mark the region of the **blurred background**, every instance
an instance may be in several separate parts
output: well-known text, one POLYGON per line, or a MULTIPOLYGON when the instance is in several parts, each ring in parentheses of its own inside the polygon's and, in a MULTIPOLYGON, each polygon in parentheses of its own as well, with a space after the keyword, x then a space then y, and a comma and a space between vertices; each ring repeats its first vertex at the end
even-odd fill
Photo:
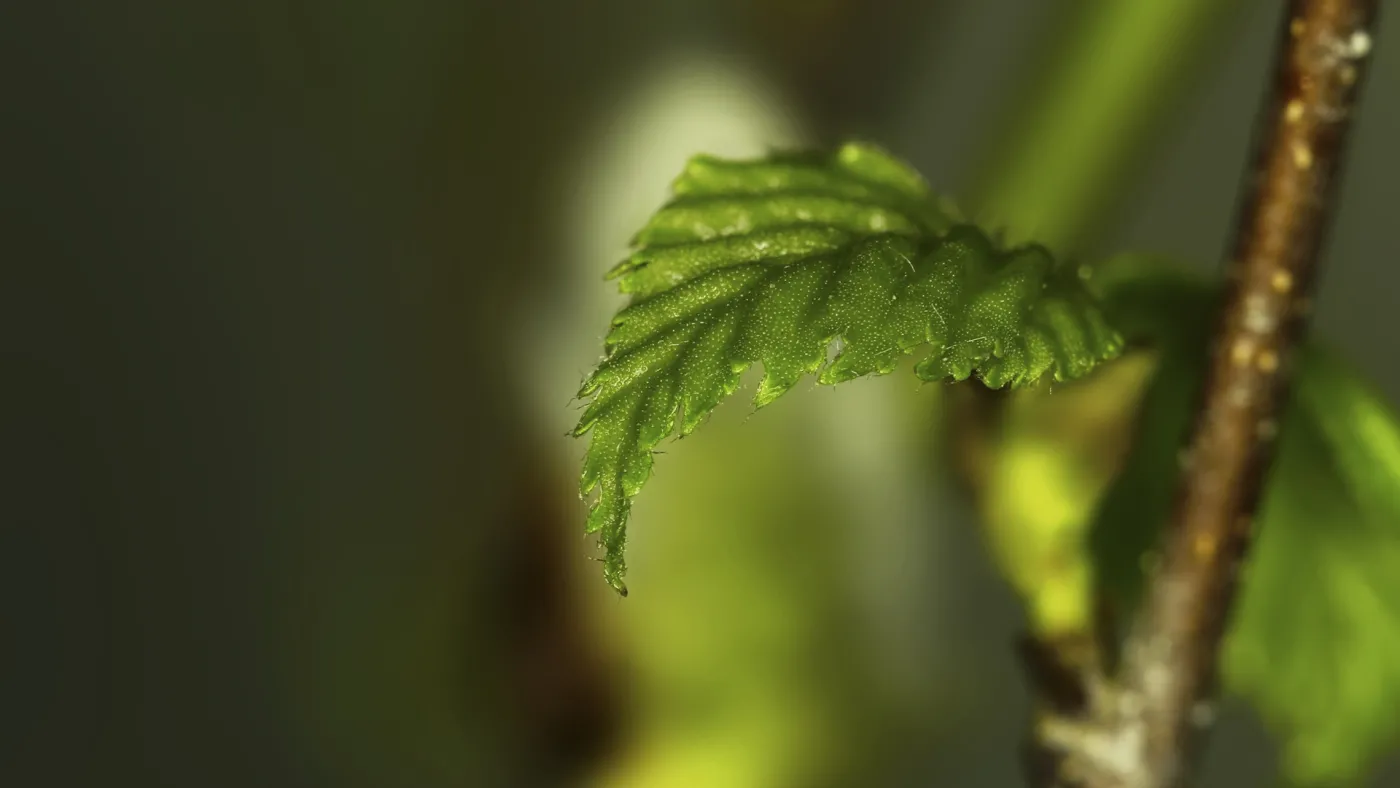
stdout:
MULTIPOLYGON (((1028 699, 1011 644, 1024 627, 1020 603, 987 559, 969 496, 949 468, 940 390, 901 375, 821 390, 805 385, 759 415, 735 401, 691 439, 668 448, 633 520, 628 600, 604 586, 575 485, 583 443, 563 437, 578 414, 572 397, 620 300, 601 279, 692 152, 743 156, 858 137, 879 141, 992 224, 1085 258, 1123 248, 1153 250, 1211 269, 1223 250, 1282 5, 1270 0, 367 0, 73 0, 7 5, 0 23, 4 100, 8 324, 12 514, 4 528, 4 785, 718 788, 829 786, 1017 786, 1028 699)), ((1400 14, 1385 16, 1328 257, 1316 330, 1361 358, 1392 402, 1400 402, 1394 205, 1400 204, 1400 14)), ((1206 786, 1270 785, 1274 746, 1248 712, 1229 704, 1206 758, 1206 786)), ((1375 785, 1400 784, 1393 767, 1375 785)))

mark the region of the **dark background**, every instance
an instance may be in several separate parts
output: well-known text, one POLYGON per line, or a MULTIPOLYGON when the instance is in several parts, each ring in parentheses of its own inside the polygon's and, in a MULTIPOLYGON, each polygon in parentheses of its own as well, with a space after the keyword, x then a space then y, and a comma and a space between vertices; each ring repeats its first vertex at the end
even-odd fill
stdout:
MULTIPOLYGON (((1057 4, 1011 0, 826 2, 321 0, 141 1, 7 4, 2 16, 5 231, 7 386, 8 508, 4 552, 5 784, 16 786, 413 786, 554 784, 607 756, 625 712, 616 674, 603 669, 570 575, 592 576, 573 529, 572 469, 555 464, 563 438, 531 403, 569 400, 570 367, 559 390, 540 390, 519 359, 550 341, 519 329, 558 281, 604 287, 569 254, 569 206, 605 199, 576 178, 589 139, 628 138, 613 113, 675 52, 723 53, 770 81, 807 139, 872 136, 919 166, 938 189, 963 183, 1057 4)), ((1277 3, 1247 2, 1230 26, 1113 213, 1100 248, 1147 248, 1212 265, 1223 246, 1277 20, 1277 3)), ((1400 112, 1400 14, 1386 16, 1327 262, 1317 330, 1361 359, 1393 401, 1400 401, 1396 327, 1400 112)), ((1018 627, 1015 604, 963 538, 952 635, 984 652, 998 711, 905 753, 909 784, 1012 785, 1023 700, 1006 645, 1018 627)), ((1270 770, 1269 744, 1245 715, 1230 716, 1211 754, 1216 786, 1270 770)))

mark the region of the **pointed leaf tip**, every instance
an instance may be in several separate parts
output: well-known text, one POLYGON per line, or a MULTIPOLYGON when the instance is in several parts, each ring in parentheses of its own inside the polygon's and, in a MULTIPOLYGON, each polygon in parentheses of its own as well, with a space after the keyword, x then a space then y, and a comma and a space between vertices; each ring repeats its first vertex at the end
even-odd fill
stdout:
POLYGON ((623 550, 630 501, 650 475, 655 445, 675 431, 686 436, 738 387, 742 372, 758 362, 766 372, 753 401, 756 408, 766 407, 808 374, 824 384, 890 373, 902 357, 929 343, 934 353, 917 366, 920 378, 964 380, 976 372, 991 386, 1030 384, 1049 371, 1059 378, 1077 377, 1115 353, 1116 334, 1081 330, 1077 326, 1105 323, 1075 274, 1055 264, 1043 250, 1000 251, 979 229, 954 223, 916 171, 876 147, 853 142, 829 154, 781 154, 747 162, 696 155, 672 185, 675 196, 635 237, 636 250, 608 273, 634 301, 614 318, 604 344, 608 355, 579 393, 593 398, 574 434, 591 433, 583 477, 598 493, 586 529, 602 536, 607 582, 625 596, 623 550), (827 348, 839 338, 842 351, 828 364, 827 348))

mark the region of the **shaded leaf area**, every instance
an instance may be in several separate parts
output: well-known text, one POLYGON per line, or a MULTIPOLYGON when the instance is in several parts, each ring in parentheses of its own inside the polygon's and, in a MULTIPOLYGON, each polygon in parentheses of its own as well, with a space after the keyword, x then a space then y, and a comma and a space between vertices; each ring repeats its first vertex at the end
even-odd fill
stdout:
MULTIPOLYGON (((1284 744, 1284 774, 1296 784, 1310 786, 1350 785, 1363 778, 1369 765, 1400 738, 1400 420, 1354 368, 1314 343, 1301 351, 1291 401, 1281 425, 1278 453, 1267 483, 1257 525, 1258 539, 1246 567, 1222 658, 1224 689, 1249 698, 1284 744)), ((1129 461, 1104 498, 1091 531, 1090 544, 1101 587, 1125 609, 1135 605, 1143 590, 1144 568, 1169 513, 1179 469, 1177 457, 1202 381, 1215 290, 1169 265, 1136 258, 1107 265, 1100 280, 1108 315, 1130 340, 1159 346, 1163 358, 1143 404, 1136 444, 1129 461)))
POLYGON ((986 442, 989 459, 979 487, 979 522, 996 568, 1023 600, 1029 632, 1043 642, 1072 642, 1094 626, 1093 567, 1083 545, 1092 512, 1125 459, 1131 443, 1131 430, 1125 429, 1135 418, 1142 394, 1157 367, 1157 353, 1130 348, 1121 357, 1085 379, 1069 385, 1034 389, 1001 400, 994 428, 983 427, 979 438, 986 442))
POLYGON ((615 317, 605 341, 605 358, 579 389, 579 397, 591 399, 573 434, 592 433, 580 484, 584 496, 597 492, 586 531, 600 534, 607 582, 624 594, 624 552, 630 501, 651 475, 654 446, 675 432, 689 434, 738 386, 742 372, 757 362, 765 371, 753 403, 762 408, 812 373, 822 385, 893 371, 900 359, 923 345, 929 352, 915 370, 924 381, 964 380, 975 375, 992 388, 1028 385, 1048 374, 1058 381, 1079 377, 1120 351, 1121 343, 1070 266, 1059 264, 1040 246, 1001 250, 977 228, 956 223, 913 170, 870 146, 848 145, 831 154, 786 154, 754 162, 694 158, 673 185, 675 195, 636 236, 636 251, 609 273, 634 300, 615 317), (840 350, 828 361, 833 342, 840 350))

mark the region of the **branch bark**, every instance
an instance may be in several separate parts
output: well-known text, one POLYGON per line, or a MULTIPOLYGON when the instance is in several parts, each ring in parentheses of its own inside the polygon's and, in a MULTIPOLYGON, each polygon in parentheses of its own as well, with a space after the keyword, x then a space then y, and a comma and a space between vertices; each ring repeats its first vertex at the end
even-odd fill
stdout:
POLYGON ((1062 755, 1057 782, 1091 788, 1172 788, 1186 784, 1215 692, 1219 648, 1235 594, 1239 568, 1249 552, 1261 486, 1272 460, 1279 416, 1288 398, 1292 352, 1307 329, 1322 242, 1332 210, 1350 122, 1370 51, 1378 2, 1374 0, 1291 0, 1277 53, 1271 94, 1262 117, 1227 268, 1227 291, 1218 321, 1203 396, 1189 440, 1174 510, 1144 605, 1124 647, 1121 671, 1115 682, 1091 682, 1087 716, 1047 718, 1037 729, 1041 743, 1062 755))

